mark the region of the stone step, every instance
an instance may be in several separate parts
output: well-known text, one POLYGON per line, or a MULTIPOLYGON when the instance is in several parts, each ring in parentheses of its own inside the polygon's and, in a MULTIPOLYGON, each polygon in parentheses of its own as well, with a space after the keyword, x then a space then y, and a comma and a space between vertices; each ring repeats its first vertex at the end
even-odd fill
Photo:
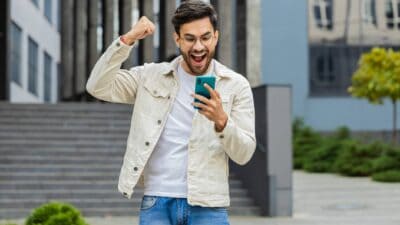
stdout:
MULTIPOLYGON (((14 104, 0 103, 0 218, 26 218, 32 209, 50 200, 59 200, 71 203, 78 207, 85 216, 127 216, 138 215, 140 202, 144 189, 136 188, 132 200, 125 199, 117 190, 119 174, 123 159, 131 120, 132 105, 92 103, 38 104, 14 104)), ((260 210, 248 196, 248 192, 234 174, 231 174, 229 183, 232 206, 229 210, 232 215, 260 215, 260 210)))
POLYGON ((64 141, 71 140, 76 141, 74 140, 85 141, 96 141, 100 140, 109 141, 109 140, 123 142, 127 140, 128 133, 113 133, 105 134, 80 132, 72 133, 47 132, 39 132, 41 133, 35 132, 0 132, 0 144, 4 140, 27 140, 27 142, 34 140, 42 140, 44 144, 48 141, 64 141))
MULTIPOLYGON (((121 196, 120 198, 94 199, 84 198, 86 199, 78 199, 74 198, 70 199, 66 198, 41 199, 32 199, 28 201, 21 199, 0 199, 0 208, 13 208, 28 209, 32 209, 38 206, 44 202, 53 201, 57 201, 66 202, 71 204, 79 208, 92 208, 96 207, 100 208, 105 207, 110 208, 121 207, 128 208, 134 206, 140 206, 141 198, 126 199, 121 196)), ((230 199, 232 206, 251 206, 254 202, 248 198, 239 198, 235 197, 230 199)))
MULTIPOLYGON (((123 207, 119 208, 88 208, 80 209, 84 217, 93 217, 91 216, 99 217, 122 216, 139 216, 139 207, 133 207, 127 208, 123 207)), ((31 210, 27 209, 9 208, 4 209, 0 209, 0 218, 9 219, 27 218, 31 214, 31 210)), ((244 216, 250 216, 259 215, 262 213, 258 207, 250 206, 243 206, 245 207, 238 206, 230 207, 228 210, 229 215, 244 216)))
MULTIPOLYGON (((40 127, 40 131, 45 133, 49 132, 68 133, 100 133, 104 134, 113 133, 124 133, 128 134, 129 130, 129 126, 125 126, 113 127, 106 126, 100 127, 102 126, 92 127, 87 126, 84 124, 78 125, 71 127, 61 127, 57 125, 52 125, 48 124, 48 125, 40 127)), ((23 133, 32 132, 38 132, 38 126, 28 125, 23 124, 13 125, 8 125, 2 124, 0 127, 0 132, 25 132, 23 133)))
POLYGON ((46 104, 11 104, 4 102, 0 102, 0 109, 5 110, 16 111, 14 112, 21 111, 31 111, 35 112, 39 111, 64 112, 68 111, 79 112, 85 111, 92 112, 127 112, 131 111, 133 106, 125 104, 105 103, 106 104, 98 103, 68 103, 46 104))
POLYGON ((121 157, 110 157, 109 155, 101 156, 92 154, 90 155, 83 156, 78 153, 74 156, 65 156, 61 157, 58 155, 40 155, 36 153, 35 155, 14 155, 10 156, 6 154, 2 154, 2 156, 0 159, 0 164, 15 164, 19 165, 32 164, 38 164, 43 165, 47 163, 50 164, 72 164, 76 165, 83 164, 87 165, 94 164, 102 164, 117 165, 121 165, 123 158, 121 157))
POLYGON ((104 147, 102 148, 111 147, 125 147, 127 143, 120 141, 122 140, 115 141, 109 140, 105 141, 101 141, 97 140, 96 141, 90 140, 85 140, 71 141, 61 140, 57 141, 53 140, 49 140, 44 143, 43 140, 8 140, 4 139, 0 141, 0 145, 3 147, 8 147, 12 146, 16 147, 20 147, 22 148, 27 146, 44 147, 77 147, 81 148, 88 147, 93 147, 94 149, 104 147))
POLYGON ((132 113, 128 111, 124 112, 104 112, 98 111, 100 112, 84 111, 53 111, 55 112, 38 110, 36 111, 32 111, 20 110, 22 111, 6 110, 2 109, 0 112, 0 117, 17 118, 39 118, 37 119, 46 118, 70 118, 68 119, 77 118, 89 118, 116 119, 121 118, 126 119, 130 119, 132 113))
POLYGON ((120 120, 115 118, 111 120, 98 119, 86 118, 79 119, 67 118, 31 118, 15 118, 11 119, 7 118, 0 118, 0 124, 9 125, 33 125, 40 126, 53 125, 57 125, 61 127, 67 127, 80 126, 84 124, 88 126, 108 126, 113 127, 113 126, 117 127, 124 126, 126 127, 130 125, 130 119, 121 118, 120 120))
MULTIPOLYGON (((77 181, 64 182, 60 181, 47 182, 27 183, 22 184, 20 183, 9 183, 5 182, 0 184, 0 189, 29 190, 48 190, 57 189, 55 190, 70 189, 78 190, 81 189, 100 189, 107 190, 105 189, 113 190, 117 190, 117 182, 112 180, 110 181, 91 181, 92 183, 77 181)), ((230 180, 229 185, 232 188, 242 188, 242 182, 235 180, 230 180)))
POLYGON ((92 155, 108 153, 108 152, 113 153, 125 152, 125 146, 98 146, 95 148, 91 147, 79 146, 63 146, 29 145, 24 145, 20 144, 10 145, 6 145, 2 142, 0 142, 0 151, 1 155, 10 153, 11 154, 16 154, 20 155, 27 154, 35 155, 46 154, 50 154, 56 152, 69 154, 72 153, 92 154, 92 155))
MULTIPOLYGON (((12 189, 10 190, 0 190, 0 199, 23 199, 29 201, 29 199, 39 199, 62 198, 76 198, 80 199, 91 198, 114 198, 123 196, 115 189, 68 189, 70 190, 64 189, 56 190, 52 189, 46 190, 18 190, 12 189)), ((246 189, 240 188, 230 188, 230 197, 248 197, 248 193, 246 189)), ((135 188, 135 191, 132 198, 143 196, 144 190, 140 188, 135 188)), ((114 182, 117 183, 117 181, 114 182)))
POLYGON ((101 172, 96 170, 83 172, 81 171, 73 172, 75 171, 55 171, 49 170, 51 171, 22 171, 18 172, 8 171, 0 171, 0 180, 4 181, 19 180, 114 180, 118 179, 119 171, 105 172, 101 172))

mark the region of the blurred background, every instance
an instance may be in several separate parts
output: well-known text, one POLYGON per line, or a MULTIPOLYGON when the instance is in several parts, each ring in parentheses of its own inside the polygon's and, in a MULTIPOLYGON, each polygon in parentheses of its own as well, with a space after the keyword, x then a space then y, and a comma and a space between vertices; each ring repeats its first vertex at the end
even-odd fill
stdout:
MULTIPOLYGON (((0 217, 23 217, 33 208, 50 199, 60 199, 78 205, 86 215, 131 215, 131 205, 114 192, 128 132, 131 107, 101 104, 85 91, 85 85, 91 70, 99 57, 116 38, 128 31, 140 16, 146 16, 156 24, 156 33, 140 42, 122 67, 127 68, 149 62, 162 62, 180 53, 173 42, 171 18, 180 0, 1 0, 0 5, 0 147, 1 154, 0 190, 0 217)), ((292 121, 297 118, 320 134, 331 134, 340 126, 346 126, 352 135, 372 140, 390 140, 393 123, 399 128, 400 122, 392 120, 393 107, 389 99, 381 105, 370 105, 368 101, 353 98, 348 91, 354 73, 357 69, 360 56, 375 47, 391 48, 400 51, 400 0, 209 0, 218 12, 220 37, 215 58, 247 78, 253 88, 256 104, 258 150, 253 161, 244 174, 232 167, 233 213, 239 215, 292 215, 292 121), (251 174, 260 173, 260 167, 266 180, 246 180, 251 174)), ((136 207, 141 200, 135 199, 136 207)))
MULTIPOLYGON (((221 35, 216 58, 247 77, 253 87, 264 84, 287 84, 293 87, 293 116, 304 118, 305 122, 319 130, 329 131, 340 125, 345 125, 354 130, 363 131, 376 131, 391 130, 390 116, 391 110, 390 106, 376 107, 361 101, 352 99, 347 91, 361 53, 368 51, 375 46, 398 49, 400 41, 400 2, 396 0, 323 0, 277 1, 215 0, 211 2, 218 11, 221 35)), ((125 68, 149 62, 163 61, 178 53, 172 38, 173 28, 169 20, 180 0, 87 0, 83 1, 65 0, 8 0, 1 3, 1 18, 0 99, 9 102, 55 103, 66 101, 93 101, 85 91, 85 83, 95 62, 113 40, 130 29, 140 16, 145 15, 155 22, 157 29, 155 34, 140 43, 139 47, 134 49, 130 58, 124 64, 125 68)))

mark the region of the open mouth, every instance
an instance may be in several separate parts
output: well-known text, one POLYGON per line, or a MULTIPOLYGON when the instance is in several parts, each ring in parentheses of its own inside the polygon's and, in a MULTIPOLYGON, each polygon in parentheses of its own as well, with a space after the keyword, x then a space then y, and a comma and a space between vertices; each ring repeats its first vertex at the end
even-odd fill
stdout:
POLYGON ((199 66, 201 66, 206 58, 207 54, 206 56, 206 53, 202 53, 204 54, 190 54, 190 57, 194 65, 199 66))

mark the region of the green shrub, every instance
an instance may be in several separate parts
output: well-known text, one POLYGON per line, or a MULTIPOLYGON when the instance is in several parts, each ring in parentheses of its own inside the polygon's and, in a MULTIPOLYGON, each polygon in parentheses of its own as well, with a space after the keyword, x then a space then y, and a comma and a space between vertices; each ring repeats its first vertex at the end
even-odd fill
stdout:
POLYGON ((38 207, 34 210, 28 218, 25 225, 87 225, 82 217, 80 212, 70 204, 63 203, 57 202, 51 202, 38 207))
POLYGON ((372 179, 376 181, 385 182, 400 182, 400 170, 386 170, 388 171, 379 172, 372 174, 372 179))
POLYGON ((317 147, 320 143, 322 139, 320 135, 314 131, 309 127, 305 127, 300 130, 298 130, 294 138, 293 142, 293 146, 294 168, 297 169, 301 169, 303 168, 304 160, 308 158, 308 153, 317 147))
POLYGON ((333 165, 338 155, 343 148, 343 143, 348 140, 350 136, 350 130, 346 127, 339 127, 333 135, 325 138, 321 139, 318 146, 313 149, 309 151, 307 157, 303 161, 303 167, 306 171, 313 172, 333 172, 333 165))
POLYGON ((374 160, 373 162, 373 166, 374 172, 381 172, 389 170, 400 170, 400 150, 396 148, 388 146, 387 146, 384 151, 385 152, 382 152, 381 156, 374 160))
POLYGON ((359 141, 352 140, 350 141, 344 142, 343 148, 333 166, 335 171, 343 175, 352 176, 367 176, 371 175, 374 171, 373 165, 373 161, 380 156, 386 147, 386 146, 379 142, 375 142, 371 144, 366 145, 359 142, 359 141))

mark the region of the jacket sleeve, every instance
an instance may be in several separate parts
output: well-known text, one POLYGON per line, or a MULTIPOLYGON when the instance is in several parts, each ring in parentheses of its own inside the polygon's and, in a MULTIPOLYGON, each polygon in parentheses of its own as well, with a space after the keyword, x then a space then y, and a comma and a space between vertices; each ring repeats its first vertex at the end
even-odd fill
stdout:
POLYGON ((246 164, 251 158, 254 152, 256 147, 255 128, 255 117, 253 97, 250 85, 248 84, 240 90, 238 94, 235 98, 233 102, 231 114, 229 116, 226 126, 222 132, 216 132, 219 137, 226 152, 231 159, 236 163, 240 165, 246 164))
POLYGON ((96 63, 91 73, 86 85, 86 89, 90 94, 98 99, 110 102, 132 104, 134 104, 136 93, 143 71, 143 66, 134 67, 129 70, 120 69, 121 65, 128 57, 133 46, 129 46, 121 42, 118 37, 108 48, 96 63))

